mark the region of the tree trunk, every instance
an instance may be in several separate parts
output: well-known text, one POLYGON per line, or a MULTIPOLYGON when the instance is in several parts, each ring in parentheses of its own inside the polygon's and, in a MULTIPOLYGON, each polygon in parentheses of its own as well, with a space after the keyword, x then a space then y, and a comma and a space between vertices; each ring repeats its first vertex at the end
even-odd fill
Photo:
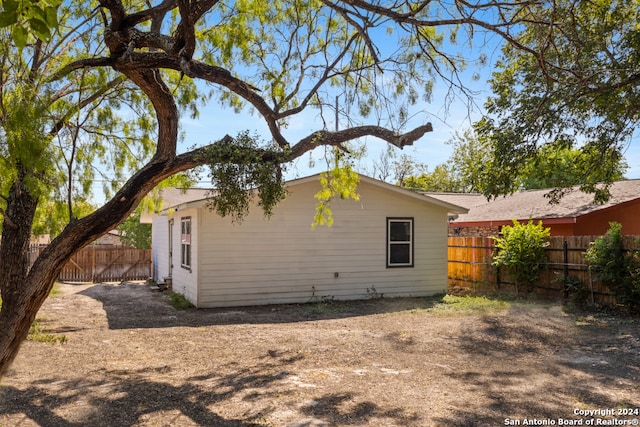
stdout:
POLYGON ((2 306, 0 310, 0 378, 5 374, 18 353, 21 344, 26 338, 37 313, 49 294, 62 268, 76 252, 126 219, 148 192, 160 182, 173 174, 195 167, 201 150, 196 150, 177 157, 170 161, 153 162, 138 171, 109 202, 92 214, 81 219, 72 219, 62 233, 48 245, 29 269, 29 248, 32 224, 38 200, 30 194, 24 183, 24 176, 18 177, 10 190, 7 199, 0 250, 0 290, 2 298, 2 306))
POLYGON ((53 279, 48 283, 41 283, 37 286, 27 280, 29 268, 29 248, 32 222, 37 204, 36 198, 31 195, 24 184, 24 173, 20 173, 18 177, 10 189, 5 214, 5 218, 0 246, 0 287, 2 299, 2 307, 0 311, 0 377, 5 373, 7 368, 14 359, 22 342, 26 339, 30 326, 33 321, 38 310, 46 298, 53 283, 53 279))

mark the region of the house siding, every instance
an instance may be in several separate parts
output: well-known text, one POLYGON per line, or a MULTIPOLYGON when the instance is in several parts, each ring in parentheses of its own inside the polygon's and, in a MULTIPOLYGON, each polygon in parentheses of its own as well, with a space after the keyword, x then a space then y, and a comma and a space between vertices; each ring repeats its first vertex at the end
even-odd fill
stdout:
POLYGON ((617 222, 622 224, 622 233, 625 235, 640 235, 640 222, 638 219, 640 212, 640 199, 638 199, 585 215, 577 218, 575 228, 576 230, 575 235, 602 235, 609 231, 609 222, 617 222))
MULTIPOLYGON (((368 298, 367 289, 389 296, 423 296, 445 291, 447 287, 447 209, 363 182, 359 186, 360 201, 336 200, 332 202, 334 223, 332 227, 311 227, 315 206, 314 194, 321 188, 316 180, 295 185, 286 199, 276 208, 272 217, 265 220, 259 207, 254 207, 241 225, 233 224, 228 218, 221 218, 205 208, 200 210, 199 230, 193 234, 199 238, 197 254, 193 257, 197 265, 196 279, 200 281, 198 297, 192 300, 192 292, 185 292, 186 296, 199 307, 212 307, 307 302, 324 298, 351 299, 368 298), (386 221, 388 217, 414 218, 414 267, 386 268, 386 221)), ((175 278, 174 272, 174 286, 182 281, 175 278)))
POLYGON ((165 216, 155 215, 152 224, 152 240, 153 244, 152 251, 152 279, 158 283, 164 282, 164 278, 169 275, 168 230, 168 218, 165 216))
POLYGON ((198 277, 198 247, 199 213, 197 209, 177 210, 168 216, 174 220, 172 243, 173 241, 173 256, 172 281, 173 291, 182 294, 197 307, 198 301, 198 291, 197 287, 198 277), (187 217, 191 217, 191 268, 182 267, 181 256, 181 219, 187 217))

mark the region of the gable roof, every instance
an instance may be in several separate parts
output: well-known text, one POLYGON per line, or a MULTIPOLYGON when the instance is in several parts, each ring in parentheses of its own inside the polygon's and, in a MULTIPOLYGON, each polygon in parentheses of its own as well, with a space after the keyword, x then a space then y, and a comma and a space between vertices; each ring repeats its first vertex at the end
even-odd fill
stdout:
MULTIPOLYGON (((420 200, 438 206, 446 208, 449 212, 458 214, 465 213, 469 210, 466 207, 438 198, 432 196, 428 194, 417 192, 395 185, 391 184, 369 177, 365 175, 359 174, 360 181, 404 196, 420 200)), ((317 181, 321 174, 316 174, 308 177, 301 178, 287 182, 287 186, 293 186, 313 181, 317 181)))
MULTIPOLYGON (((460 214, 468 212, 468 208, 427 195, 416 192, 362 175, 359 175, 360 181, 395 193, 405 197, 409 197, 437 206, 447 209, 449 213, 460 214)), ((200 189, 193 189, 200 191, 200 193, 187 190, 188 194, 182 197, 174 192, 167 192, 168 199, 164 197, 166 189, 163 189, 162 195, 164 200, 163 211, 183 205, 188 204, 192 207, 199 207, 205 203, 208 193, 212 190, 200 189)), ((313 175, 288 181, 285 184, 288 189, 306 183, 319 180, 320 174, 313 175)))
MULTIPOLYGON (((162 201, 162 210, 192 201, 204 199, 211 190, 210 189, 196 188, 191 188, 187 189, 181 188, 164 188, 160 190, 160 198, 162 201)), ((140 220, 141 223, 151 223, 154 212, 142 212, 140 220)))
POLYGON ((640 198, 640 180, 626 180, 613 183, 610 189, 611 197, 606 203, 598 204, 593 201, 593 195, 581 192, 578 187, 572 187, 570 192, 560 199, 559 203, 555 204, 549 203, 550 199, 546 196, 552 189, 532 190, 519 192, 512 195, 499 197, 494 200, 471 208, 467 214, 462 214, 452 222, 457 223, 471 223, 504 221, 510 223, 512 219, 522 220, 535 219, 571 219, 594 212, 632 201, 640 198))

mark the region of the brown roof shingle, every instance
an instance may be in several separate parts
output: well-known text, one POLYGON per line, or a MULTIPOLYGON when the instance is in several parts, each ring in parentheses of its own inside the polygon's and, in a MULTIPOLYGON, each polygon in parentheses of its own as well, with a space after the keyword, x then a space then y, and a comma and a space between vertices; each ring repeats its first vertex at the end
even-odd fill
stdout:
POLYGON ((522 220, 535 219, 566 218, 573 218, 640 198, 640 180, 631 180, 619 181, 613 184, 610 189, 611 195, 610 199, 604 204, 598 204, 594 202, 592 194, 582 193, 576 186, 556 204, 552 204, 546 195, 551 191, 550 189, 522 191, 509 196, 503 196, 491 201, 470 208, 468 214, 460 214, 454 223, 473 222, 522 220))

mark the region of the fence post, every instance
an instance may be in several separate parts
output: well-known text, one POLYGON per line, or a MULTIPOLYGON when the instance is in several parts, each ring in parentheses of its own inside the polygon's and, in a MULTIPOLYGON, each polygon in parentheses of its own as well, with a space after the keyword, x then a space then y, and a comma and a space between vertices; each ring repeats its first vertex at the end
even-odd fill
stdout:
POLYGON ((563 284, 563 290, 564 298, 567 299, 569 295, 569 291, 567 285, 568 285, 569 277, 568 253, 568 244, 566 238, 563 242, 563 260, 564 264, 563 273, 564 277, 563 284))
POLYGON ((91 283, 95 283, 96 262, 96 249, 95 245, 91 245, 92 250, 91 265, 91 283))

